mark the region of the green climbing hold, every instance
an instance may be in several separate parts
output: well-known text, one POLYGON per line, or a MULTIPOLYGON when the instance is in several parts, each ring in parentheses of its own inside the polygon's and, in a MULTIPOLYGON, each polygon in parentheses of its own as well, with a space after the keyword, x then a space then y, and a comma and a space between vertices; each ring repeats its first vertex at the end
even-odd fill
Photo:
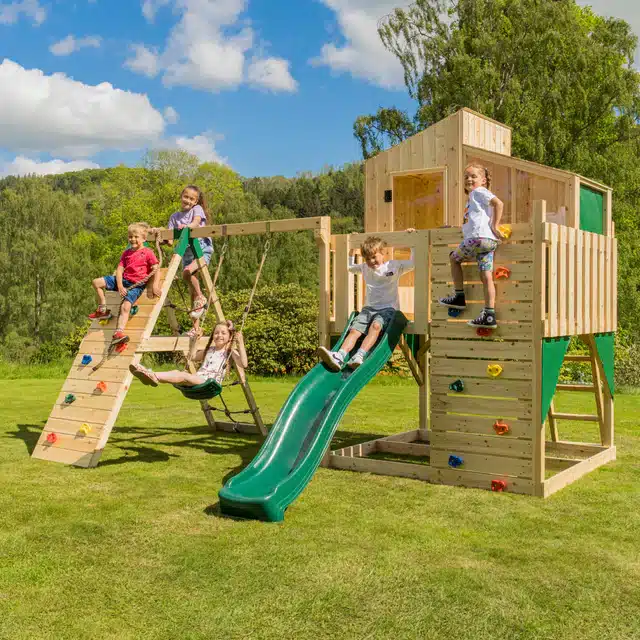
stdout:
POLYGON ((66 395, 64 401, 65 404, 69 404, 73 403, 76 399, 75 395, 74 395, 70 393, 66 395))
POLYGON ((131 317, 135 316, 138 312, 139 308, 137 305, 133 305, 130 311, 130 315, 131 317))
POLYGON ((464 389, 464 384, 462 380, 458 379, 457 379, 449 385, 449 389, 452 391, 457 392, 462 392, 464 389))

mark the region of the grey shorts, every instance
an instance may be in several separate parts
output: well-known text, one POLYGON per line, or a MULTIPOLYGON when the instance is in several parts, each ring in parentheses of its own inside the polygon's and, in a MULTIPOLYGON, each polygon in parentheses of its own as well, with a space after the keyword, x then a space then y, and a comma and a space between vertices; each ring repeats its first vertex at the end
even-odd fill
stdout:
MULTIPOLYGON (((210 263, 213 253, 213 244, 205 244, 202 239, 198 239, 200 243, 203 254, 203 258, 206 264, 210 263)), ((182 266, 184 270, 196 259, 191 247, 187 247, 187 248, 182 258, 182 266)))
POLYGON ((383 330, 386 329, 389 324, 394 317, 396 312, 394 308, 390 307, 379 309, 375 309, 371 307, 365 306, 360 312, 353 322, 351 329, 355 329, 361 333, 366 333, 370 325, 375 321, 379 321, 382 325, 383 330))

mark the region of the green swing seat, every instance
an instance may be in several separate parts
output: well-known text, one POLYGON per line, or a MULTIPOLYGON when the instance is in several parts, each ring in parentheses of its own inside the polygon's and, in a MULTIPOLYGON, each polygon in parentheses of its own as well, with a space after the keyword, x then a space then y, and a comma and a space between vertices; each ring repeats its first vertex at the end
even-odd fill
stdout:
POLYGON ((186 398, 194 400, 208 400, 217 397, 222 391, 222 387, 215 379, 211 378, 205 382, 194 386, 189 386, 176 384, 172 385, 181 392, 186 398))

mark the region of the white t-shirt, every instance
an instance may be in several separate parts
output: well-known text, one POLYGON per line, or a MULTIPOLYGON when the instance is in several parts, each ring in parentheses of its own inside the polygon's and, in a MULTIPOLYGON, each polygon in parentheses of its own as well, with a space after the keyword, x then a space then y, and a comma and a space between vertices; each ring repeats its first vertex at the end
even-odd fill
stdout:
POLYGON ((353 258, 349 258, 349 272, 354 273, 362 273, 366 288, 365 305, 374 309, 393 308, 399 310, 399 302, 398 283, 400 276, 414 268, 414 256, 412 250, 410 260, 391 260, 384 263, 375 269, 371 269, 366 263, 355 264, 353 258))
MULTIPOLYGON (((220 384, 223 382, 226 372, 227 349, 216 350, 215 348, 210 348, 206 354, 203 362, 196 375, 209 379, 209 378, 213 378, 220 384)), ((230 353, 228 357, 232 357, 230 353)))
POLYGON ((478 187, 469 193, 464 213, 462 229, 464 239, 475 238, 487 238, 497 240, 497 238, 492 231, 490 225, 494 212, 490 202, 496 196, 485 187, 478 187))

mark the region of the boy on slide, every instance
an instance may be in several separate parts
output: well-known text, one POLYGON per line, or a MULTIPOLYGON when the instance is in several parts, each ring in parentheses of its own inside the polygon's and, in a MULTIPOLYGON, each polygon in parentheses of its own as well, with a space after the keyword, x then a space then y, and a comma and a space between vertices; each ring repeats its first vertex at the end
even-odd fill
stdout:
MULTIPOLYGON (((387 245, 380 237, 370 236, 362 243, 361 250, 364 263, 355 265, 354 257, 350 255, 348 268, 351 273, 362 273, 366 288, 365 305, 354 321, 349 333, 338 351, 332 351, 320 346, 317 354, 327 367, 334 371, 339 371, 346 365, 354 369, 362 365, 381 333, 388 325, 399 308, 399 293, 398 289, 400 276, 414 269, 414 254, 412 248, 410 260, 392 260, 386 261, 383 252, 387 245), (346 361, 352 349, 363 334, 366 334, 361 346, 350 360, 346 361)), ((411 233, 415 229, 406 229, 411 233)))

